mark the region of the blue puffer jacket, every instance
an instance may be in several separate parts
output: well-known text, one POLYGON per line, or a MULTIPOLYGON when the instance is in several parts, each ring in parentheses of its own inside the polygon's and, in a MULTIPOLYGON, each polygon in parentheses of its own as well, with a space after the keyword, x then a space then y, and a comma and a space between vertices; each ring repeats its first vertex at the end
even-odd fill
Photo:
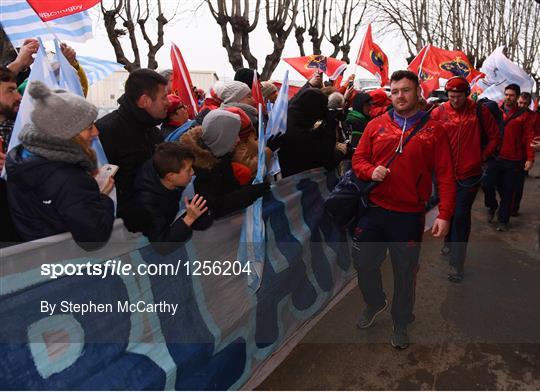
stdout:
POLYGON ((25 156, 23 146, 20 145, 9 152, 6 162, 8 198, 12 216, 19 235, 26 241, 30 241, 69 231, 77 243, 85 250, 92 250, 100 247, 110 238, 114 220, 114 204, 110 198, 100 193, 97 183, 82 166, 58 161, 51 161, 36 155, 25 156))

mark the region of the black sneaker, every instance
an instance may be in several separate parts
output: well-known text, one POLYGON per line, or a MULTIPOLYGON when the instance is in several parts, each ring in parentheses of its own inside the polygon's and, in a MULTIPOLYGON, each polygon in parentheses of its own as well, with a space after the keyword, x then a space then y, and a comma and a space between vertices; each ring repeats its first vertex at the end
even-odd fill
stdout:
POLYGON ((500 222, 499 223, 496 229, 496 230, 502 232, 507 232, 509 229, 509 225, 508 223, 500 222))
POLYGON ((493 220, 495 216, 496 210, 496 209, 489 208, 487 214, 487 219, 488 223, 492 223, 493 220))
POLYGON ((409 339, 407 334, 407 330, 406 326, 395 325, 394 328, 394 332, 391 339, 391 345, 395 348, 401 350, 408 348, 409 344, 409 339))
POLYGON ((450 282, 457 283, 461 282, 463 279, 463 273, 458 270, 459 269, 453 266, 450 266, 450 269, 448 275, 448 279, 450 282))
POLYGON ((447 256, 449 255, 451 250, 450 251, 450 247, 446 244, 442 247, 441 252, 441 253, 443 256, 447 256))
POLYGON ((368 306, 362 311, 357 322, 357 327, 360 329, 364 329, 368 328, 372 325, 375 320, 376 316, 381 313, 388 307, 388 303, 386 299, 384 305, 378 309, 373 309, 368 306))

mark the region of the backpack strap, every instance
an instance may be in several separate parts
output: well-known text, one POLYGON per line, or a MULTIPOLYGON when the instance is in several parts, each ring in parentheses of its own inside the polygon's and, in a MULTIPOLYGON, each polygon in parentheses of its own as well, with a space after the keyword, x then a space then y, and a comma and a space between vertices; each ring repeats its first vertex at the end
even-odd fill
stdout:
POLYGON ((526 109, 520 109, 517 111, 511 116, 506 120, 504 122, 505 127, 510 121, 517 118, 522 115, 522 114, 526 112, 526 109))

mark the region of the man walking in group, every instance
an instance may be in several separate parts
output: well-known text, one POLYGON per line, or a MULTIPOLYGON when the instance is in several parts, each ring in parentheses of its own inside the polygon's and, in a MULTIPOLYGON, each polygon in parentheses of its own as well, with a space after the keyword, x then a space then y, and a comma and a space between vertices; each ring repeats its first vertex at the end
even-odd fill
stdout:
POLYGON ((425 207, 432 191, 432 172, 436 177, 440 194, 439 215, 433 224, 432 233, 435 237, 444 237, 448 232, 454 209, 456 191, 449 139, 439 122, 426 118, 427 114, 419 110, 419 99, 421 91, 417 75, 409 71, 396 71, 390 79, 391 97, 394 109, 374 119, 368 124, 352 159, 353 170, 360 180, 380 182, 369 195, 369 207, 365 215, 360 218, 353 236, 354 263, 358 274, 358 284, 367 306, 361 314, 357 324, 359 328, 367 328, 371 326, 376 316, 388 306, 382 283, 380 267, 389 249, 394 275, 394 291, 391 311, 394 324, 394 332, 391 339, 392 346, 402 350, 408 347, 407 325, 414 320, 413 310, 420 249, 424 227, 425 207), (420 123, 419 130, 405 145, 407 138, 420 123), (390 168, 384 167, 396 152, 397 155, 390 168))
POLYGON ((517 191, 523 171, 527 171, 532 167, 534 160, 534 152, 531 146, 533 135, 533 125, 525 109, 520 109, 517 104, 520 93, 520 87, 514 83, 506 86, 504 103, 501 107, 504 119, 504 132, 500 151, 497 158, 489 161, 483 185, 485 196, 485 204, 488 209, 488 222, 492 221, 498 208, 498 231, 509 231, 509 221, 516 199, 517 191), (496 189, 500 195, 500 205, 498 202, 496 196, 496 189))
POLYGON ((446 83, 445 87, 449 100, 437 108, 432 113, 432 118, 438 120, 443 124, 450 141, 457 189, 455 211, 443 250, 448 249, 450 253, 450 267, 448 279, 453 282, 460 282, 463 278, 464 263, 466 254, 466 250, 471 228, 471 209, 479 187, 482 173, 482 164, 494 154, 500 143, 498 124, 488 108, 469 99, 470 89, 468 81, 462 77, 453 77, 446 83))

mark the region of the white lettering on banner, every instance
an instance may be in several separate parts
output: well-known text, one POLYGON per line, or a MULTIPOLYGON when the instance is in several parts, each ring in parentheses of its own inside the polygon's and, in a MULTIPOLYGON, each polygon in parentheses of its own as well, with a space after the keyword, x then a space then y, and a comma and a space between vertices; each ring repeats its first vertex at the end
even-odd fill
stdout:
POLYGON ((53 17, 64 14, 69 14, 79 12, 81 12, 83 7, 82 5, 78 5, 76 6, 71 6, 61 10, 49 12, 40 12, 39 15, 42 18, 48 18, 53 17))

